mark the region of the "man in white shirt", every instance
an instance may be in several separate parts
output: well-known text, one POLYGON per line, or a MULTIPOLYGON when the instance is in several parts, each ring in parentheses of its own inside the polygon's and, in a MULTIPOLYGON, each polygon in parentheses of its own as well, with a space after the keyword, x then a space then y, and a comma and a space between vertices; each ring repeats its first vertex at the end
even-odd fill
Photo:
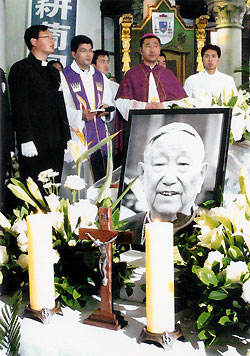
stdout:
POLYGON ((205 102, 211 105, 212 97, 214 95, 216 95, 218 99, 221 94, 222 100, 225 94, 230 96, 237 93, 237 89, 233 77, 223 73, 219 72, 217 68, 220 61, 221 51, 219 47, 211 44, 206 44, 202 49, 201 53, 204 69, 204 70, 196 74, 192 75, 187 78, 185 83, 184 88, 189 97, 197 99, 198 101, 205 102))
MULTIPOLYGON (((62 75, 62 85, 63 91, 69 123, 73 129, 82 131, 87 142, 89 148, 95 145, 101 140, 106 137, 106 117, 108 112, 99 113, 96 109, 101 108, 105 108, 112 105, 111 92, 108 79, 91 65, 93 57, 93 43, 91 39, 82 35, 74 37, 71 42, 71 50, 74 61, 63 70, 62 75)), ((90 156, 88 169, 85 164, 84 178, 88 175, 87 180, 89 184, 98 180, 106 174, 106 168, 107 148, 106 145, 90 156), (89 173, 91 173, 92 179, 91 183, 89 173)), ((78 139, 73 130, 71 130, 72 139, 78 141, 78 139)))

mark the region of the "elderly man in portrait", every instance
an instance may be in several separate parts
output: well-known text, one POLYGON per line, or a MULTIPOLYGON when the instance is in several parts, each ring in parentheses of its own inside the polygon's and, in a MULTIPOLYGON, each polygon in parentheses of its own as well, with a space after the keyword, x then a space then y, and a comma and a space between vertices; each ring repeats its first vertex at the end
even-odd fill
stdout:
POLYGON ((138 162, 139 176, 143 186, 148 208, 147 212, 140 213, 128 218, 125 228, 135 231, 135 245, 143 247, 145 240, 144 228, 146 223, 156 220, 167 222, 173 222, 175 232, 189 225, 193 220, 196 214, 197 207, 195 201, 202 188, 208 164, 204 162, 205 156, 205 151, 203 142, 199 134, 190 124, 175 122, 166 125, 157 130, 150 139, 147 144, 144 151, 144 162, 138 162))

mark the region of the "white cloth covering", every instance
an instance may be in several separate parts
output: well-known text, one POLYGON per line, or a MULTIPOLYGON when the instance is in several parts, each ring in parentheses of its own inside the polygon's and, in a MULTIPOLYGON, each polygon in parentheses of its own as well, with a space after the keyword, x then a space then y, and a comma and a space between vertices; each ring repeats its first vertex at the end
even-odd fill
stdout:
MULTIPOLYGON (((20 319, 21 325, 20 355, 25 356, 45 356, 49 355, 58 356, 107 356, 114 355, 125 356, 129 355, 134 356, 156 356, 160 355, 175 356, 183 355, 188 356, 213 356, 217 355, 230 356, 235 356, 246 355, 249 345, 249 333, 246 331, 238 334, 232 333, 232 328, 225 328, 225 333, 222 338, 222 343, 214 345, 210 349, 206 350, 202 341, 198 340, 194 322, 185 320, 185 312, 177 313, 176 317, 176 321, 180 323, 185 338, 185 342, 178 341, 174 342, 172 346, 166 350, 144 343, 138 344, 137 341, 142 329, 146 324, 146 315, 145 304, 122 300, 115 301, 114 306, 114 310, 120 310, 128 322, 126 327, 118 331, 109 330, 97 327, 82 324, 81 321, 99 307, 99 298, 88 298, 88 303, 81 312, 68 308, 63 308, 63 316, 57 315, 53 316, 50 323, 45 325, 40 322, 27 318, 20 319)), ((137 256, 127 253, 125 259, 131 263, 140 265, 144 258, 144 252, 138 252, 137 256)), ((0 303, 0 307, 2 308, 6 299, 2 297, 0 303)), ((23 306, 20 312, 20 317, 23 313, 23 306)))

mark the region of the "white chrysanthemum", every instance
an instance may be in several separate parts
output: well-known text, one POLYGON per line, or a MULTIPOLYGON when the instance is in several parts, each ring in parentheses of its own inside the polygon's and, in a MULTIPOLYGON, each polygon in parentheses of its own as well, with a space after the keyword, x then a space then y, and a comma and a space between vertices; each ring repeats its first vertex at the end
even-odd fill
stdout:
POLYGON ((16 221, 13 225, 11 229, 12 231, 17 233, 18 234, 25 233, 27 230, 27 225, 26 220, 22 220, 20 219, 16 221))
POLYGON ((45 170, 39 173, 38 178, 38 180, 45 183, 48 182, 49 179, 47 178, 51 178, 55 177, 59 175, 59 172, 57 172, 50 168, 50 169, 45 170))
POLYGON ((72 247, 76 246, 76 241, 74 240, 70 240, 68 243, 69 246, 72 247))
POLYGON ((245 262, 241 261, 236 261, 238 262, 232 261, 231 261, 229 265, 226 268, 226 276, 227 280, 229 280, 234 283, 240 283, 240 279, 242 275, 243 274, 247 274, 245 273, 249 272, 248 268, 245 262))
POLYGON ((86 183, 84 179, 76 175, 69 175, 66 180, 64 184, 64 186, 72 190, 80 190, 86 187, 86 183))
POLYGON ((204 264, 204 267, 212 269, 211 268, 214 262, 219 262, 221 269, 223 266, 222 260, 224 256, 224 255, 218 251, 213 251, 209 252, 208 256, 204 264))
POLYGON ((26 254, 21 254, 18 259, 17 262, 18 265, 24 270, 28 268, 28 255, 26 254))
POLYGON ((7 250, 5 246, 0 246, 0 265, 3 265, 7 263, 9 259, 7 252, 7 250))

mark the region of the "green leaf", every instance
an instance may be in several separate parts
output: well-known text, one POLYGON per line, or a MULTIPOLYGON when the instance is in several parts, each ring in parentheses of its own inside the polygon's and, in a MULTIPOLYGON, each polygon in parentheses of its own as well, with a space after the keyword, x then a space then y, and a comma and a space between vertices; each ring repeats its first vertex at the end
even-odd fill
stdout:
POLYGON ((235 260, 237 260, 241 257, 243 256, 243 255, 240 249, 236 246, 231 246, 228 250, 228 252, 230 256, 231 257, 235 260))
POLYGON ((211 291, 208 297, 209 299, 218 300, 222 300, 227 298, 228 297, 228 293, 225 292, 221 290, 216 290, 218 291, 211 291))
POLYGON ((79 298, 81 295, 82 294, 79 294, 74 288, 73 293, 73 297, 75 300, 79 298))
POLYGON ((228 316, 222 316, 218 322, 220 324, 224 326, 224 325, 228 325, 232 324, 232 322, 228 316))
POLYGON ((206 340, 208 338, 207 331, 203 329, 203 330, 200 331, 198 335, 199 339, 202 340, 206 340))
POLYGON ((197 321, 197 328, 200 329, 205 325, 209 318, 210 318, 211 314, 207 312, 202 312, 204 313, 201 313, 197 321))
POLYGON ((197 266, 193 266, 192 270, 193 274, 194 272, 198 277, 204 284, 209 285, 211 284, 215 286, 215 288, 218 284, 218 281, 215 274, 211 269, 203 267, 204 268, 201 268, 197 266))
POLYGON ((66 291, 70 294, 72 295, 73 293, 73 287, 69 286, 67 286, 66 291))
POLYGON ((19 289, 10 299, 9 305, 5 304, 5 305, 1 310, 0 325, 0 341, 1 349, 6 349, 6 356, 13 356, 18 355, 20 346, 20 324, 18 314, 20 307, 22 299, 22 293, 19 289))
POLYGON ((243 136, 246 140, 250 141, 250 132, 246 130, 245 130, 243 134, 243 136))
POLYGON ((238 96, 233 96, 233 98, 232 96, 227 104, 227 106, 232 107, 234 107, 238 99, 238 96))
POLYGON ((233 306, 236 308, 241 309, 242 308, 240 304, 239 305, 238 301, 234 300, 233 302, 233 306))

